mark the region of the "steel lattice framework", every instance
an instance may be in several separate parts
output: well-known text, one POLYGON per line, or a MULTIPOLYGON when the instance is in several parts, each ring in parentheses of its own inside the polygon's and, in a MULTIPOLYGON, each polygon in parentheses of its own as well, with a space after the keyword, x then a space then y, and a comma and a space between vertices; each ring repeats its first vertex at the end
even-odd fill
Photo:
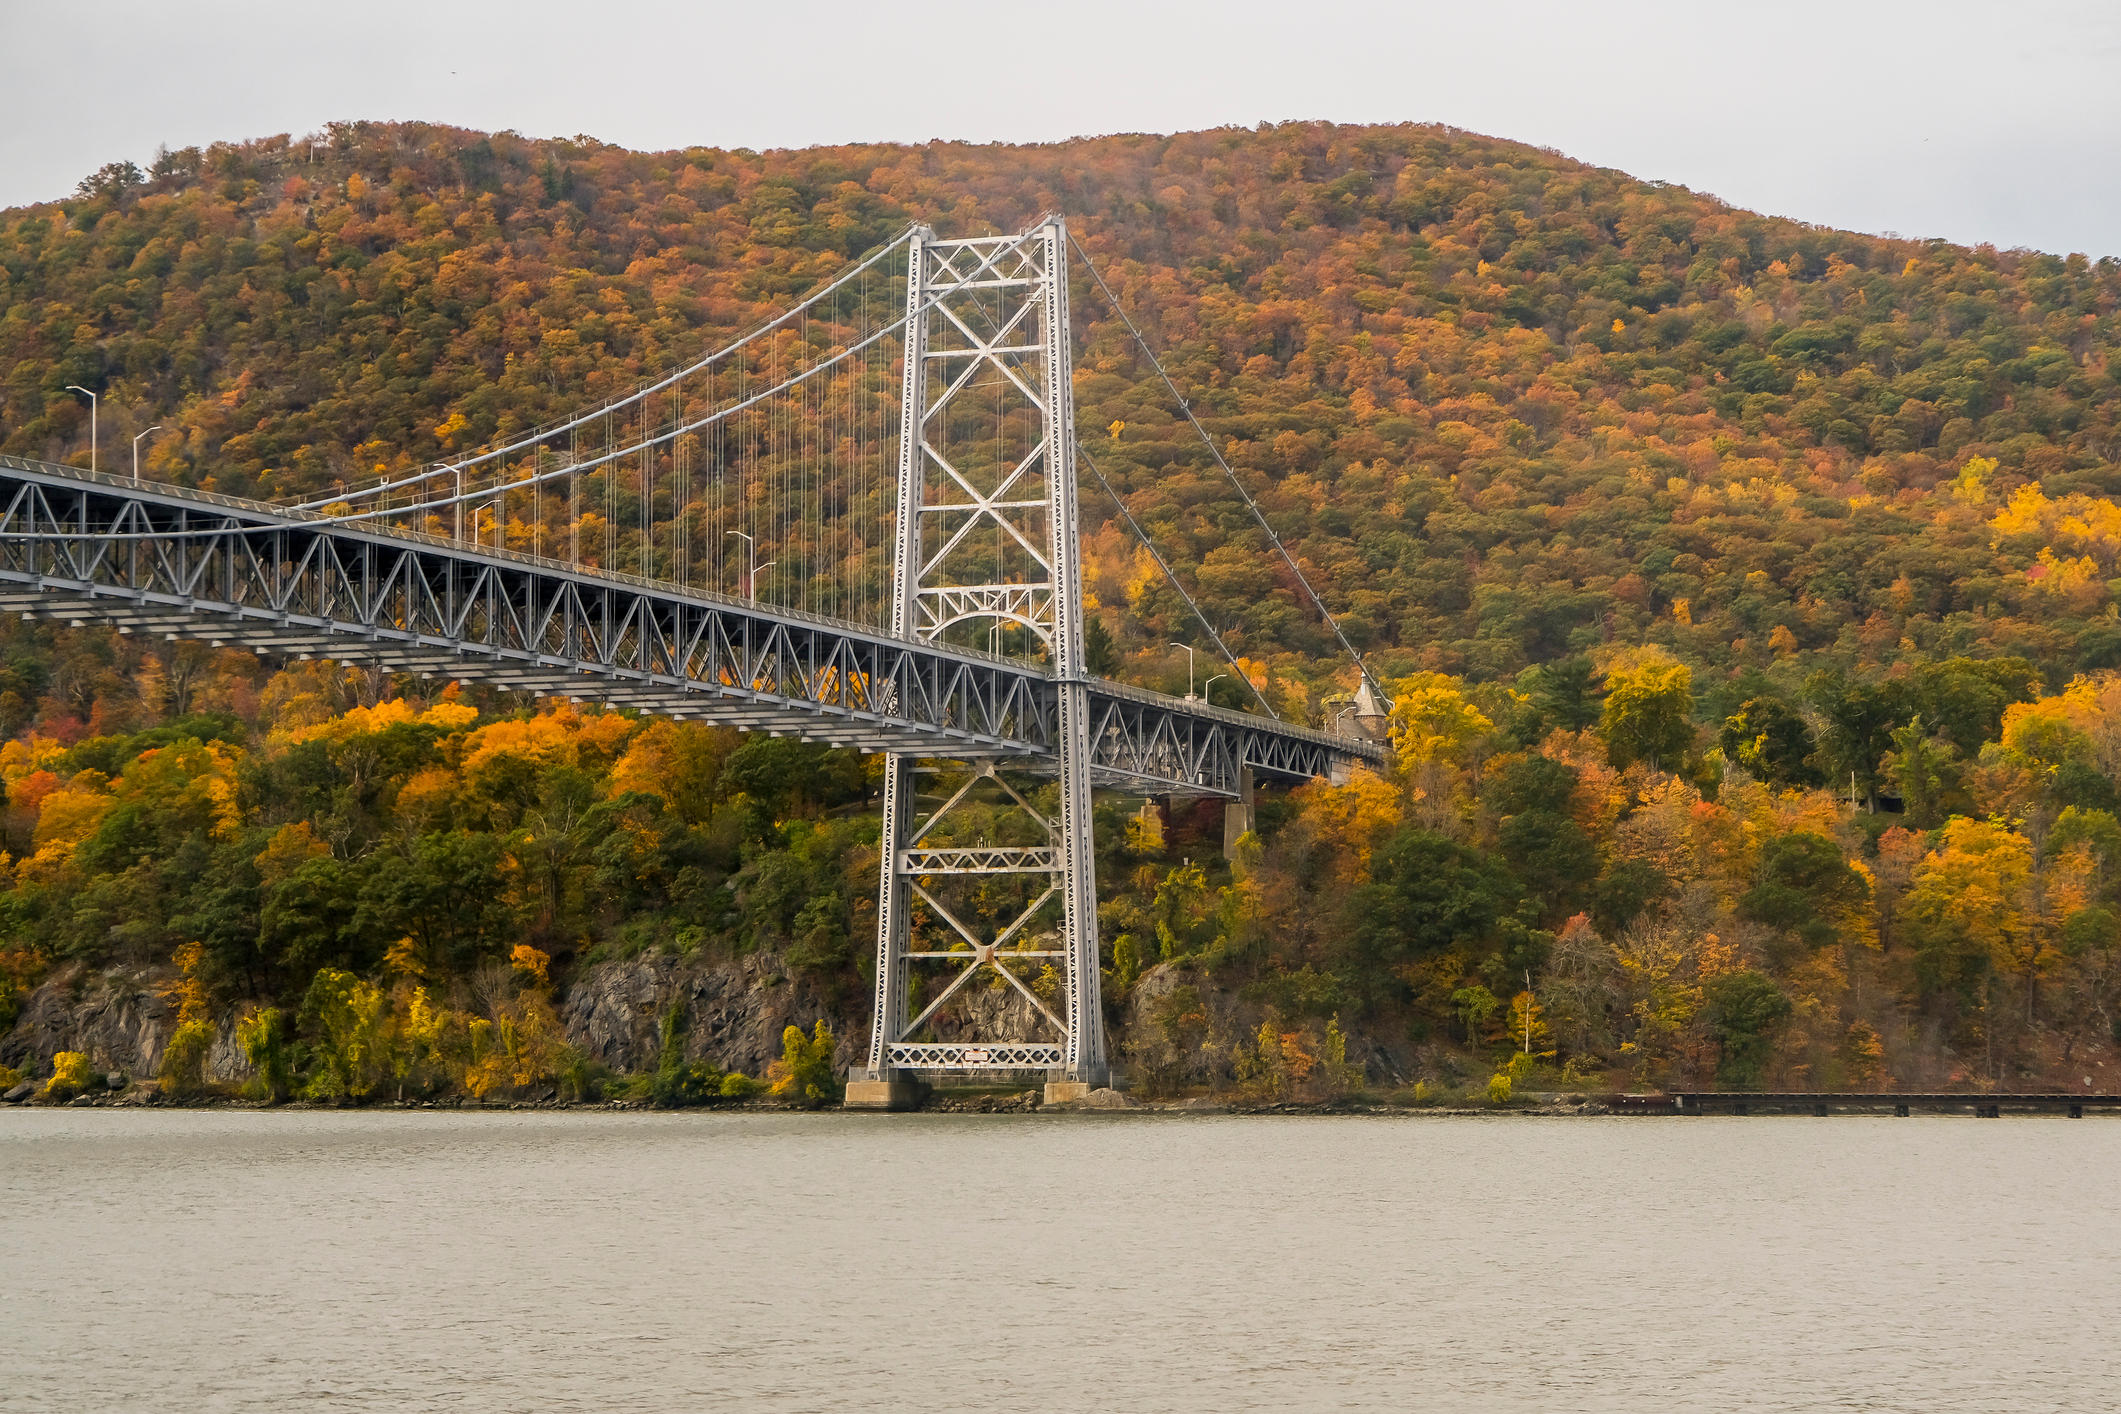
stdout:
MULTIPOLYGON (((870 628, 522 555, 246 501, 0 455, 0 609, 391 669, 448 676, 521 691, 588 700, 862 748, 1015 759, 1034 766, 1051 752, 1057 708, 1051 678, 1035 665, 940 645, 897 640, 870 628)), ((1234 796, 1241 766, 1284 779, 1306 779, 1379 757, 1370 745, 1097 681, 1092 684, 1094 771, 1101 786, 1234 796)))
POLYGON ((1379 746, 1094 679, 1084 661, 1064 226, 1056 217, 1018 235, 943 242, 923 227, 910 235, 889 631, 342 516, 162 486, 0 455, 0 610, 462 680, 886 752, 876 1005, 867 1078, 887 1082, 901 1071, 1042 1070, 1061 1080, 1099 1082, 1105 1077, 1090 806, 1093 787, 1240 798, 1253 776, 1297 782, 1383 759, 1379 746), (991 1037, 946 1010, 978 979, 1013 1002, 1011 1034, 991 1037), (1010 908, 976 917, 954 901, 966 889, 1016 888, 1010 908), (949 974, 923 1001, 923 968, 949 974))
POLYGON ((937 643, 968 624, 998 643, 1014 632, 1025 652, 1044 658, 1055 693, 1049 761, 1058 778, 1051 808, 1036 804, 990 762, 922 820, 915 807, 915 758, 894 752, 886 770, 875 1003, 867 1078, 887 1082, 901 1069, 1050 1069, 1055 1079, 1102 1084, 1105 1076, 1091 815, 1093 720, 1130 769, 1153 764, 1222 776, 1233 763, 1187 757, 1196 741, 1121 739, 1140 725, 1115 701, 1098 715, 1088 697, 1081 604, 1065 229, 1055 217, 1019 235, 947 241, 920 227, 910 237, 894 565, 893 631, 937 643), (949 1001, 983 976, 1018 995, 1017 1018, 1042 1036, 923 1035, 949 1001), (965 876, 1022 875, 1030 901, 983 924, 968 923, 936 893, 941 882, 965 876), (954 837, 953 813, 971 800, 987 808, 963 821, 975 831, 997 828, 992 806, 1033 827, 1044 843, 1009 850, 919 847, 928 836, 954 837), (919 1011, 912 1010, 924 962, 955 973, 919 1011), (916 899, 950 945, 926 947, 914 925, 916 899), (1043 996, 1019 968, 1050 984, 1043 996))

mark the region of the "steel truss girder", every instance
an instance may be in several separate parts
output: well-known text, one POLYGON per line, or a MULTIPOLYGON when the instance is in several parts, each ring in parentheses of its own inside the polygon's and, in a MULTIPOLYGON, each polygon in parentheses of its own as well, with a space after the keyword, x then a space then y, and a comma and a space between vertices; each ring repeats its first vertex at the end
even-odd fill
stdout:
MULTIPOLYGON (((926 755, 1019 760, 1032 769, 1050 769, 1058 709, 1054 680, 1039 667, 921 642, 903 642, 854 626, 407 533, 345 525, 276 507, 0 456, 0 610, 463 679, 516 690, 621 703, 652 712, 926 755)), ((1373 746, 1091 681, 1092 778, 1113 788, 1234 795, 1232 756, 1266 777, 1303 780, 1381 756, 1373 746)))
POLYGON ((289 513, 283 509, 130 484, 5 457, 0 460, 0 606, 61 612, 79 619, 361 661, 387 657, 498 684, 564 692, 577 684, 624 691, 643 710, 693 713, 712 702, 749 708, 746 719, 802 733, 836 729, 855 739, 971 754, 1036 755, 1049 748, 1054 712, 1050 683, 1035 669, 765 607, 566 569, 548 562, 289 513))

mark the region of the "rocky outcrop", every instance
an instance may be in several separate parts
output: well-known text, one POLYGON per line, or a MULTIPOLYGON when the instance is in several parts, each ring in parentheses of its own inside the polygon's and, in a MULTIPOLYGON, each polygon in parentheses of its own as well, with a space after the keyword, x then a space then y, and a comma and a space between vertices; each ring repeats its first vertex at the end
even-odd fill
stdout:
POLYGON ((95 973, 75 965, 57 970, 29 995, 10 1034, 0 1041, 0 1063, 35 1071, 42 1070, 54 1054, 64 1051, 85 1053, 98 1071, 119 1070, 132 1075, 154 1075, 174 1021, 172 1010, 162 995, 161 979, 149 973, 119 972, 95 973))
MULTIPOLYGON (((93 1070, 146 1078, 156 1074, 177 1017, 163 994, 173 976, 166 970, 95 972, 75 964, 56 971, 28 996, 12 1030, 0 1040, 0 1064, 41 1074, 59 1051, 87 1054, 93 1070)), ((239 1082, 252 1073, 235 1040, 235 1011, 217 1018, 215 1039, 204 1067, 207 1080, 239 1082)))
POLYGON ((661 1020, 673 1004, 681 1007, 685 1057, 757 1076, 782 1055, 782 1033, 791 1024, 810 1031, 819 1018, 833 1023, 838 1040, 838 1062, 844 1067, 855 1045, 854 1027, 840 1023, 822 990, 765 953, 706 961, 644 953, 634 958, 597 963, 578 973, 559 1010, 570 1043, 614 1071, 633 1072, 653 1069, 659 1057, 661 1020))
MULTIPOLYGON (((839 1062, 844 1065, 861 1039, 858 1026, 842 1024, 819 987, 791 974, 776 958, 758 954, 704 963, 658 953, 598 964, 577 974, 559 1009, 570 1042, 617 1073, 654 1069, 659 1055, 661 1019, 672 1004, 682 1005, 686 1057, 757 1076, 782 1053, 782 1031, 791 1023, 809 1031, 820 1018, 830 1021, 839 1037, 839 1062)), ((146 1078, 157 1074, 176 1016, 163 993, 171 978, 167 970, 94 972, 76 965, 55 971, 27 998, 14 1027, 0 1041, 0 1063, 41 1076, 59 1051, 85 1052, 93 1069, 146 1078)), ((234 1010, 217 1019, 216 1038, 205 1067, 208 1080, 239 1083, 252 1073, 236 1042, 234 1010)))

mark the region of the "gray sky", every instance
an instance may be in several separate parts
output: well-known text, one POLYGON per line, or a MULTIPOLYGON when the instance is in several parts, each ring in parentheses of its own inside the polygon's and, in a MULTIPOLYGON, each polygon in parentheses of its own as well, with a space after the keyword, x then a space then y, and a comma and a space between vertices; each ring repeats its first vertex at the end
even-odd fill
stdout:
POLYGON ((0 126, 0 206, 56 198, 106 160, 148 161, 155 149, 311 130, 337 118, 423 119, 544 136, 584 133, 637 149, 703 145, 766 148, 871 139, 1049 140, 1087 133, 1176 130, 1289 118, 1439 122, 1555 148, 1580 159, 1712 193, 1740 206, 1861 230, 2121 256, 2121 6, 2107 0, 1669 2, 1658 0, 1513 4, 1225 0, 1218 4, 924 0, 916 4, 508 0, 504 3, 111 0, 91 6, 0 0, 0 53, 8 117, 0 126))

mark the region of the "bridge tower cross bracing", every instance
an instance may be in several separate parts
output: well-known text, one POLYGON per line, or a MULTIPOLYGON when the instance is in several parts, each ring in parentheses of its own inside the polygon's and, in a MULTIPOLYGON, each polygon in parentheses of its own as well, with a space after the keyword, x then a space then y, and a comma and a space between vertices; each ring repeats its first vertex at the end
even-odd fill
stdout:
POLYGON ((1053 788, 1038 789, 987 760, 940 771, 943 799, 923 814, 918 802, 919 758, 893 752, 885 767, 874 1022, 860 1091, 889 1104, 909 1071, 967 1073, 1043 1070, 1055 1087, 1103 1084, 1108 1076, 1102 1021, 1091 810, 1091 709, 1084 653, 1065 226, 1051 217, 1021 234, 945 241, 922 227, 910 239, 891 611, 893 636, 937 642, 985 630, 987 643, 1044 658, 1058 691, 1053 788), (1023 875, 1031 901, 998 927, 964 919, 937 895, 948 879, 1023 875), (989 1026, 1032 1034, 979 1034, 959 1020, 945 1037, 934 1027, 947 1004, 977 981, 1008 989, 1009 1009, 983 1008, 989 1026), (985 835, 998 811, 1041 835, 1042 843, 960 838, 960 827, 985 835), (937 969, 955 972, 922 1006, 914 986, 937 969), (991 452, 964 430, 991 420, 999 429, 991 452), (916 902, 932 922, 916 929, 916 902))

